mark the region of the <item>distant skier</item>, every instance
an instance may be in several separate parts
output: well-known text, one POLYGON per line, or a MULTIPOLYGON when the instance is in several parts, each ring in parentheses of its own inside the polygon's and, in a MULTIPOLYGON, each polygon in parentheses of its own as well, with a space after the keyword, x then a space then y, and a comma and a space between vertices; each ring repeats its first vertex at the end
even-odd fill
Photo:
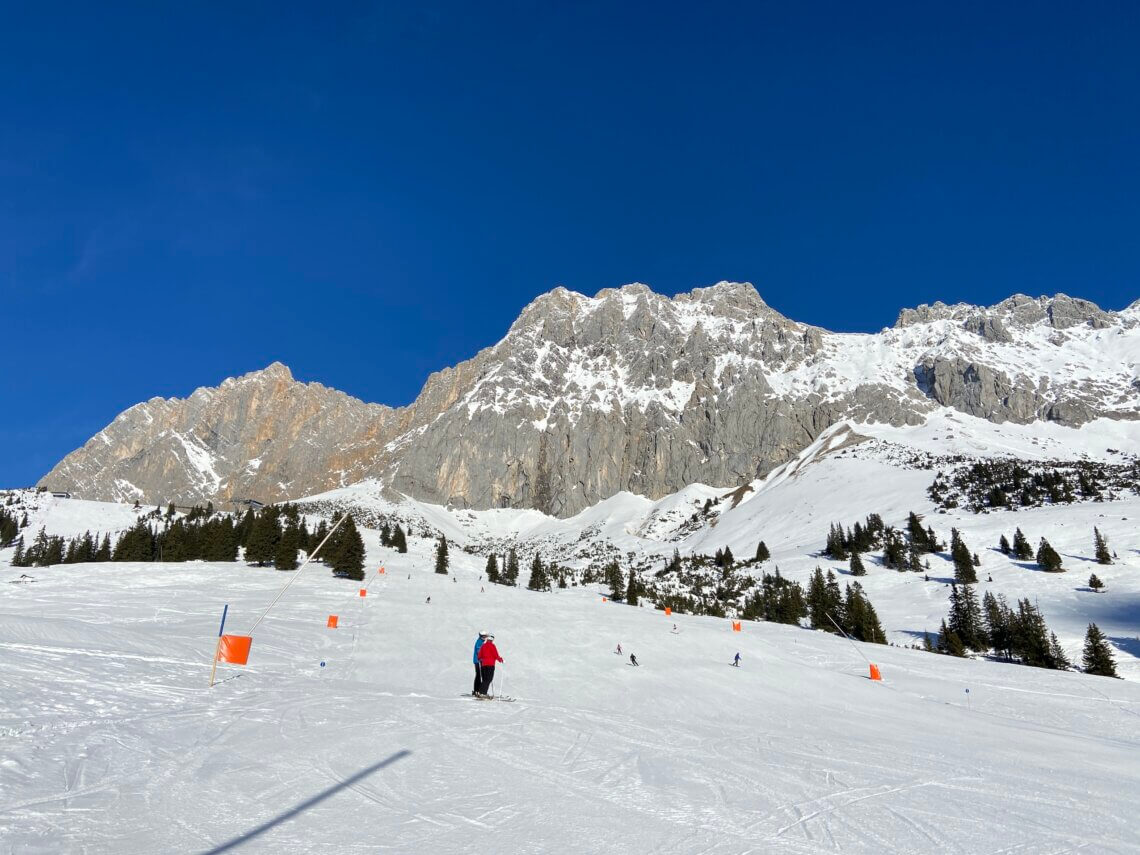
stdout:
POLYGON ((476 694, 483 697, 489 696, 490 687, 493 682, 496 662, 505 663, 494 643, 494 635, 489 633, 479 649, 478 658, 481 668, 481 681, 479 689, 476 694))
POLYGON ((738 651, 735 655, 734 660, 732 664, 736 667, 740 667, 741 657, 740 653, 738 651))
POLYGON ((429 595, 426 599, 425 604, 430 604, 431 602, 431 598, 429 595))
POLYGON ((632 652, 630 655, 630 665, 635 666, 639 666, 639 662, 637 660, 635 655, 632 652))
POLYGON ((674 622, 671 632, 674 634, 679 634, 679 630, 676 624, 674 622))
POLYGON ((618 643, 615 652, 616 655, 623 655, 622 647, 620 643, 618 643))
POLYGON ((486 639, 486 633, 480 632, 474 644, 473 659, 475 674, 472 694, 478 694, 481 686, 481 668, 479 660, 479 652, 486 639))

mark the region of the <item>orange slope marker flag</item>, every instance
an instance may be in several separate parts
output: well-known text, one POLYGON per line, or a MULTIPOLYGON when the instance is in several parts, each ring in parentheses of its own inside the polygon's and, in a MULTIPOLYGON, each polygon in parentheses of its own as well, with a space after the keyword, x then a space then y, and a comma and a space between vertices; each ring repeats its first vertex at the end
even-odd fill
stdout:
POLYGON ((252 636, 230 635, 222 635, 219 647, 219 661, 236 665, 247 665, 252 641, 252 636))
POLYGON ((870 680, 875 681, 881 681, 882 679, 880 671, 876 664, 870 663, 870 680))
POLYGON ((671 616, 672 612, 671 607, 666 607, 664 610, 664 614, 667 616, 671 616))
POLYGON ((327 621, 327 628, 338 628, 338 615, 329 615, 327 621))
POLYGON ((359 590, 359 596, 363 598, 364 596, 365 598, 367 594, 367 590, 366 588, 362 588, 360 589, 359 590))
POLYGON ((735 632, 742 632, 742 626, 741 622, 737 621, 732 621, 732 630, 735 632))

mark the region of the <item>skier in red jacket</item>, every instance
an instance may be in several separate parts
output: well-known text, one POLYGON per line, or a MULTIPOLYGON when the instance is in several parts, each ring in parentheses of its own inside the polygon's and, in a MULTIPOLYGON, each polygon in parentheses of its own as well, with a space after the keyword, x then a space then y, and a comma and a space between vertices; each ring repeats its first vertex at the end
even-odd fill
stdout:
POLYGON ((482 680, 477 695, 487 697, 494 677, 496 661, 505 663, 494 643, 494 636, 489 634, 479 650, 478 657, 481 668, 482 680))

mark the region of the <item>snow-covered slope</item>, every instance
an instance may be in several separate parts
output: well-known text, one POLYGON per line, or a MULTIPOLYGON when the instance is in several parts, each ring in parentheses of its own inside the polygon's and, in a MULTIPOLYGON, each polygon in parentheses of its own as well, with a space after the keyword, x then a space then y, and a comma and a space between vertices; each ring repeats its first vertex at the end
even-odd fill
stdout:
MULTIPOLYGON (((648 580, 674 553, 709 555, 729 547, 738 560, 752 557, 761 539, 771 551, 771 561, 745 571, 756 575, 778 569, 784 577, 805 584, 816 566, 834 570, 842 581, 850 581, 846 564, 820 554, 831 523, 849 526, 873 513, 899 528, 913 510, 946 541, 954 527, 980 559, 978 593, 1004 594, 1012 604, 1023 597, 1035 602, 1075 662, 1089 621, 1096 622, 1113 644, 1122 676, 1140 680, 1140 496, 1126 492, 1113 501, 1053 505, 1016 511, 998 510, 982 514, 938 508, 926 492, 937 472, 957 460, 1009 456, 1028 461, 1085 460, 1119 464, 1140 455, 1140 439, 1131 422, 1102 419, 1081 426, 996 424, 944 408, 931 414, 922 426, 903 426, 842 422, 827 430, 795 457, 763 477, 732 491, 697 484, 655 501, 623 491, 564 520, 529 509, 470 510, 396 497, 380 481, 367 481, 300 500, 309 514, 351 510, 365 526, 401 523, 411 534, 432 538, 444 534, 454 546, 481 556, 517 548, 524 573, 536 551, 545 561, 580 571, 617 561, 625 572, 636 566, 648 580), (1068 573, 1043 574, 1030 562, 1018 562, 995 549, 1002 534, 1011 539, 1020 527, 1034 547, 1043 536, 1059 551, 1068 573), (1108 567, 1092 562, 1094 526, 1104 534, 1118 558, 1108 567), (1086 584, 1093 571, 1107 585, 1102 593, 1094 593, 1086 584)), ((892 643, 906 646, 920 642, 925 632, 935 633, 948 612, 952 566, 946 554, 930 555, 927 574, 902 573, 882 567, 879 552, 865 556, 868 575, 860 579, 892 643)), ((45 525, 49 534, 79 535, 85 530, 120 530, 133 522, 136 514, 127 507, 40 496, 43 512, 32 510, 29 533, 45 525)))
POLYGON ((481 560, 453 551, 453 577, 430 572, 430 541, 415 539, 406 557, 380 550, 369 531, 369 567, 386 566, 362 600, 354 583, 336 582, 319 566, 306 570, 256 630, 248 667, 221 666, 219 686, 206 688, 218 616, 230 604, 229 632, 246 631, 284 583, 285 574, 237 565, 89 565, 36 570, 37 583, 0 585, 0 841, 12 853, 318 852, 859 853, 1140 852, 1134 815, 1140 792, 1140 690, 1135 683, 859 645, 881 667, 885 682, 871 683, 861 654, 840 638, 785 626, 749 623, 736 635, 725 620, 679 616, 615 605, 579 588, 545 594, 495 587, 480 591, 481 560), (478 629, 492 630, 505 661, 496 679, 516 703, 479 702, 459 696, 472 685, 471 644, 478 629), (637 669, 612 652, 618 642, 642 662, 637 669), (340 615, 340 629, 324 627, 329 613, 340 615), (740 651, 743 668, 728 665, 740 651))

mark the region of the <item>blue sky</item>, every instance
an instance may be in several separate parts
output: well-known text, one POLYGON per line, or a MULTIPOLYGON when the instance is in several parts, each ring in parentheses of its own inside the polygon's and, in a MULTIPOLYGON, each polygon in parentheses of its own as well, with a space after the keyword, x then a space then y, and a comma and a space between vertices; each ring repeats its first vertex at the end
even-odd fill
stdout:
POLYGON ((770 304, 791 317, 838 330, 873 330, 892 323, 900 307, 936 300, 992 303, 1012 293, 1071 293, 1116 309, 1140 295, 1140 3, 785 3, 344 3, 329 4, 8 4, 0 37, 0 311, 7 353, 0 376, 0 485, 30 484, 127 406, 156 395, 172 397, 281 359, 299 379, 319 381, 370 401, 399 405, 412 400, 428 374, 497 341, 527 301, 558 284, 587 293, 637 280, 669 294, 726 279, 751 280, 770 304))

